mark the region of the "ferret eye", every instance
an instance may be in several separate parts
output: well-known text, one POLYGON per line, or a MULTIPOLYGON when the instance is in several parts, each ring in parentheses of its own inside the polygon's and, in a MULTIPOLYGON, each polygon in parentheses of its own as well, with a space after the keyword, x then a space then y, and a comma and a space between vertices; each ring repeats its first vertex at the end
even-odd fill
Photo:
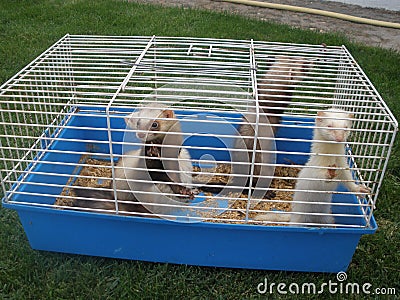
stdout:
POLYGON ((159 125, 157 122, 153 122, 151 128, 153 129, 157 129, 159 125))

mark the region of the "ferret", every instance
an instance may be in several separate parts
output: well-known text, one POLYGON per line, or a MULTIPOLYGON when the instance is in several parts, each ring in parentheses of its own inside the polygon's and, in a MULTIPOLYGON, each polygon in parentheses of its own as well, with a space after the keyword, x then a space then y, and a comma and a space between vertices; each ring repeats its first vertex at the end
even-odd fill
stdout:
MULTIPOLYGON (((261 113, 260 115, 258 137, 274 137, 278 129, 278 124, 280 124, 281 115, 292 99, 294 81, 302 81, 302 76, 311 65, 311 63, 304 60, 300 61, 287 56, 283 56, 276 59, 276 60, 269 69, 268 74, 258 83, 258 96, 261 113)), ((274 163, 274 155, 258 151, 255 158, 254 174, 255 176, 251 184, 254 189, 257 186, 265 188, 269 186, 271 179, 262 178, 258 178, 259 175, 264 176, 272 176, 275 169, 271 166, 262 166, 266 163, 274 163)), ((249 162, 252 162, 252 150, 254 146, 255 126, 256 117, 254 114, 256 111, 254 106, 247 115, 243 116, 243 121, 238 130, 240 135, 244 137, 243 139, 249 154, 249 162)), ((262 138, 257 141, 256 149, 271 151, 275 150, 273 140, 263 140, 262 138)), ((273 193, 269 191, 266 198, 274 197, 273 193)), ((250 187, 250 178, 245 185, 250 187)), ((259 196, 253 194, 254 198, 259 196)))
POLYGON ((331 214, 331 207, 332 195, 330 192, 336 191, 340 181, 346 186, 348 190, 354 193, 369 193, 370 189, 361 184, 359 185, 354 182, 346 157, 344 144, 348 138, 352 124, 351 120, 353 115, 341 110, 333 109, 317 112, 316 122, 311 150, 312 154, 305 166, 299 173, 295 188, 291 210, 294 214, 274 214, 269 213, 256 216, 255 220, 262 221, 276 221, 289 222, 293 225, 300 223, 311 223, 309 226, 321 224, 334 224, 334 218, 331 214), (308 191, 322 191, 319 193, 313 193, 308 191))
POLYGON ((157 103, 149 103, 146 108, 142 108, 126 117, 125 120, 127 127, 137 130, 136 136, 145 143, 146 168, 150 170, 159 170, 149 172, 152 180, 156 181, 173 182, 170 186, 175 193, 193 196, 190 189, 178 183, 185 183, 188 187, 192 182, 192 172, 193 168, 190 159, 190 155, 186 148, 181 148, 183 141, 181 126, 173 111, 167 108, 165 105, 157 103), (177 170, 184 171, 178 173, 177 170))
MULTIPOLYGON (((304 80, 302 76, 310 68, 312 63, 303 59, 302 60, 287 56, 282 56, 277 58, 268 70, 268 74, 263 77, 258 84, 258 94, 259 104, 263 112, 267 114, 267 117, 270 124, 276 125, 280 124, 281 116, 279 115, 283 114, 284 110, 290 103, 292 99, 294 87, 292 85, 296 84, 296 82, 304 80)), ((272 129, 275 135, 279 127, 280 126, 272 126, 272 129)))
MULTIPOLYGON (((167 214, 170 209, 166 206, 149 205, 152 204, 176 204, 176 201, 183 202, 194 197, 196 191, 191 189, 193 167, 190 160, 190 154, 186 149, 180 148, 183 140, 179 121, 175 117, 174 112, 163 105, 156 103, 151 103, 145 108, 141 108, 126 117, 125 122, 128 128, 136 130, 136 136, 144 143, 139 149, 127 152, 120 158, 115 168, 114 179, 110 185, 110 189, 115 187, 120 210, 150 213, 167 214), (171 198, 166 194, 178 194, 182 196, 171 198), (134 202, 151 203, 148 205, 142 205, 134 202), (159 180, 164 183, 152 183, 159 180), (134 203, 125 202, 130 201, 134 203)), ((114 200, 114 191, 103 192, 89 189, 75 188, 76 196, 84 198, 107 199, 114 200)), ((105 209, 115 209, 115 204, 111 201, 94 201, 77 199, 75 205, 82 207, 105 209)))

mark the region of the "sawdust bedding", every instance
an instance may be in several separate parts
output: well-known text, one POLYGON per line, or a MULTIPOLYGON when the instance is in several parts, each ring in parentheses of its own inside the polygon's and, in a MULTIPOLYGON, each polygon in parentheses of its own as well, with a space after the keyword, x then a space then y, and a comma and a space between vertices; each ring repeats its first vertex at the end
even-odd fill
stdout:
POLYGON ((65 187, 60 195, 56 200, 55 205, 60 206, 74 206, 74 198, 68 198, 71 197, 75 197, 76 196, 71 186, 77 186, 99 188, 108 188, 111 184, 112 171, 111 170, 109 161, 93 159, 94 158, 87 158, 86 156, 82 156, 81 160, 79 161, 79 165, 84 164, 75 181, 72 183, 74 176, 70 178, 65 187), (70 196, 67 198, 62 196, 70 196))
MULTIPOLYGON (((291 210, 291 206, 290 202, 293 197, 293 191, 296 181, 295 179, 300 171, 300 168, 293 167, 287 166, 289 167, 275 167, 274 178, 271 183, 270 187, 272 191, 274 191, 274 197, 260 201, 253 207, 249 213, 249 219, 253 219, 258 214, 263 213, 258 211, 280 211, 287 212, 291 210)), ((233 195, 242 200, 235 200, 230 207, 231 209, 224 212, 218 216, 216 220, 212 220, 211 222, 224 223, 231 223, 242 224, 245 219, 247 206, 248 195, 242 194, 238 195, 233 195)), ((271 226, 276 224, 267 224, 271 226)))
MULTIPOLYGON (((82 157, 80 164, 84 164, 79 173, 74 183, 72 176, 61 194, 56 200, 55 205, 60 206, 73 206, 74 198, 75 195, 71 186, 78 186, 98 188, 106 188, 110 186, 112 174, 109 161, 99 160, 91 158, 82 157), (62 196, 70 196, 67 198, 62 196)), ((289 190, 294 189, 295 179, 301 169, 289 166, 287 167, 276 167, 273 179, 270 186, 271 190, 273 190, 275 195, 269 199, 264 199, 256 204, 249 213, 249 218, 252 219, 259 213, 252 210, 267 211, 275 210, 280 211, 290 211, 291 206, 290 202, 293 196, 293 192, 289 190)), ((205 218, 210 218, 209 222, 222 223, 235 223, 242 224, 245 219, 248 195, 236 193, 232 193, 227 196, 236 200, 229 200, 229 205, 230 209, 216 216, 214 211, 205 212, 201 212, 201 216, 205 218)), ((201 172, 220 173, 216 175, 206 174, 193 175, 196 181, 205 182, 212 184, 227 184, 230 179, 230 166, 226 164, 218 164, 216 168, 205 170, 194 166, 194 172, 201 172)), ((211 193, 204 193, 206 197, 205 204, 209 201, 211 203, 215 202, 211 193)))

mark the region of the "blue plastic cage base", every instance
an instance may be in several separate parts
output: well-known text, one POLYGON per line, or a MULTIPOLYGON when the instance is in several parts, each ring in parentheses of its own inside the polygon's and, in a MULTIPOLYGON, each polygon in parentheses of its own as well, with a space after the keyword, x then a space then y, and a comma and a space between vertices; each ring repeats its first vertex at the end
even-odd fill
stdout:
MULTIPOLYGON (((28 168, 34 169, 35 173, 20 177, 20 181, 13 189, 18 192, 11 196, 11 203, 3 197, 3 206, 17 210, 32 249, 78 254, 146 261, 218 267, 317 272, 339 272, 347 269, 361 236, 375 232, 377 226, 372 216, 369 226, 350 228, 309 228, 277 226, 266 226, 250 224, 228 224, 204 222, 198 223, 179 223, 166 220, 58 209, 47 206, 35 206, 34 204, 54 204, 57 197, 41 197, 40 192, 58 196, 72 173, 76 171, 76 164, 82 157, 78 154, 63 155, 60 150, 66 149, 77 152, 92 149, 97 153, 109 153, 108 143, 102 143, 108 140, 105 113, 99 112, 89 116, 77 112, 68 121, 68 125, 74 128, 63 129, 57 133, 58 140, 50 144, 43 142, 43 147, 56 152, 46 151, 38 154, 38 160, 28 168), (27 184, 28 182, 45 183, 49 185, 43 190, 43 186, 27 184), (69 142, 68 139, 81 139, 83 142, 69 142), (87 127, 96 127, 104 130, 88 130, 87 127), (83 140, 96 140, 89 145, 83 140), (65 164, 48 164, 52 161, 65 164)), ((303 127, 282 129, 278 133, 278 137, 291 137, 311 139, 312 131, 310 124, 303 127)), ((283 143, 277 142, 277 148, 295 152, 309 152, 310 142, 283 143)), ((288 155, 277 157, 278 163, 292 162, 305 163, 308 155, 288 155)), ((333 213, 348 214, 361 214, 360 208, 353 206, 346 208, 333 205, 333 213)), ((350 195, 335 195, 333 202, 357 203, 356 196, 350 195)), ((340 224, 350 224, 365 225, 363 218, 340 217, 340 224)), ((114 118, 111 125, 112 128, 124 128, 123 119, 114 118)), ((228 161, 225 151, 217 151, 217 160, 228 161)), ((113 141, 122 141, 123 131, 113 133, 113 141)), ((188 140, 188 144, 199 145, 206 141, 193 138, 188 140)), ((122 153, 122 147, 117 144, 113 145, 113 153, 122 153)), ((202 156, 201 152, 191 152, 193 159, 202 156)), ((283 122, 297 122, 292 118, 285 118, 283 122)), ((227 128, 215 128, 215 135, 227 128)), ((238 117, 227 113, 224 118, 238 117)), ((225 141, 229 145, 230 141, 225 141)))
POLYGON ((317 272, 339 272, 347 269, 360 238, 364 234, 373 233, 375 229, 322 228, 318 229, 310 228, 281 227, 207 223, 179 223, 158 219, 119 216, 22 206, 15 205, 13 208, 17 210, 32 249, 78 254, 135 260, 218 267, 317 272))

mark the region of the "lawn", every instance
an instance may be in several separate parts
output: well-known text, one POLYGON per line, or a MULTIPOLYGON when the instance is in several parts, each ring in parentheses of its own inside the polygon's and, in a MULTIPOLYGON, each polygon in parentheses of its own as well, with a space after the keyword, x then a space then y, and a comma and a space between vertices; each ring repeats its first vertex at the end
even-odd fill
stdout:
MULTIPOLYGON (((134 35, 182 36, 245 39, 301 43, 337 45, 345 44, 387 103, 396 117, 400 118, 400 53, 352 43, 340 34, 322 34, 251 19, 229 14, 178 8, 166 8, 123 1, 81 1, 77 0, 59 1, 4 1, 0 2, 0 83, 4 82, 57 40, 66 34, 134 35)), ((151 263, 34 251, 30 247, 16 213, 0 207, 0 299, 124 299, 128 298, 161 299, 258 299, 257 285, 266 279, 270 282, 291 284, 314 283, 318 286, 336 280, 336 274, 324 274, 224 269, 151 263)), ((395 288, 400 295, 400 208, 400 146, 397 138, 380 195, 375 216, 380 227, 376 234, 362 237, 347 273, 347 282, 368 283, 372 285, 371 291, 376 288, 395 288)), ((339 292, 335 295, 324 294, 324 299, 343 299, 339 292)), ((275 298, 288 297, 274 293, 275 298)))

